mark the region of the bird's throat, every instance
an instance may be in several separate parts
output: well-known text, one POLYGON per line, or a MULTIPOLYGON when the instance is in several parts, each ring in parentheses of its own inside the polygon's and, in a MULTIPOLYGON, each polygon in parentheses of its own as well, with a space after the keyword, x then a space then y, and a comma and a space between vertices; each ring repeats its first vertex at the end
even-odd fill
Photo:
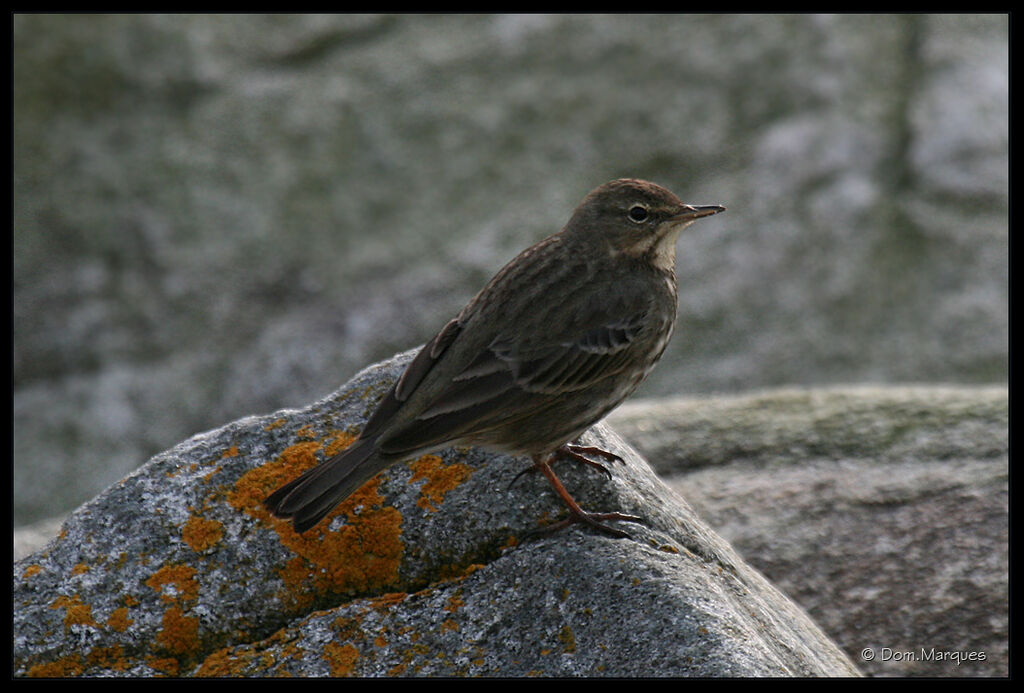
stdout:
POLYGON ((682 228, 681 226, 671 230, 656 240, 651 245, 646 255, 649 262, 657 269, 674 272, 676 255, 676 241, 682 228))

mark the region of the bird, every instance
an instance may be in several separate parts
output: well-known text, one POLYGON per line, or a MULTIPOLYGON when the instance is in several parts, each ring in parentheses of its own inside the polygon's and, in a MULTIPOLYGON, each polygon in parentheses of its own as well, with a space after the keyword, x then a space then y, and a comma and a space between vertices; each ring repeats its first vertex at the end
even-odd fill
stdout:
POLYGON ((624 513, 587 511, 580 507, 553 470, 552 463, 566 457, 610 473, 594 456, 621 462, 618 454, 572 442, 638 389, 663 354, 673 332, 677 316, 676 241, 681 231, 697 220, 726 210, 722 205, 689 205, 665 188, 645 180, 624 177, 601 185, 584 197, 561 230, 521 252, 507 264, 415 355, 373 412, 353 444, 271 493, 263 503, 272 516, 290 520, 299 534, 317 525, 331 510, 386 467, 452 446, 476 446, 495 452, 532 459, 527 471, 541 471, 568 509, 568 517, 545 528, 554 531, 580 522, 614 538, 630 536, 608 521, 642 522, 642 518, 624 513))

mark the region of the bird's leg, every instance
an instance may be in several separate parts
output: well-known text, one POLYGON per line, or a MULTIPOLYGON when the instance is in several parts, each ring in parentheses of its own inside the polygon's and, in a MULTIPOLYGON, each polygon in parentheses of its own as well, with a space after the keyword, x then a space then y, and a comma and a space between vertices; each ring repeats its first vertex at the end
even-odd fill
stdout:
POLYGON ((549 534, 576 523, 584 523, 609 535, 619 537, 630 537, 627 532, 607 526, 601 521, 610 520, 617 520, 631 522, 643 522, 642 518, 621 513, 593 513, 583 510, 569 493, 552 469, 550 462, 557 458, 557 452, 548 457, 538 456, 533 457, 534 469, 543 473, 556 492, 568 508, 570 514, 566 519, 531 532, 530 535, 549 534))
MULTIPOLYGON (((563 458, 580 462, 597 469, 606 475, 610 481, 612 477, 611 471, 604 465, 587 457, 588 454, 601 456, 610 461, 615 462, 625 463, 622 457, 616 454, 595 446, 585 446, 573 444, 564 444, 555 450, 552 460, 563 458)), ((509 484, 508 488, 512 487, 521 476, 538 471, 537 465, 533 465, 519 472, 509 484)))

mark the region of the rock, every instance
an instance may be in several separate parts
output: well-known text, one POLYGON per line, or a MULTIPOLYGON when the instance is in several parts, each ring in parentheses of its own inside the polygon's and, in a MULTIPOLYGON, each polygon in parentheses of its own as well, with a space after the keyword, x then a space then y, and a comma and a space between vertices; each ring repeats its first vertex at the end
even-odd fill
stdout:
POLYGON ((269 491, 349 441, 412 352, 360 373, 334 395, 305 409, 243 419, 179 443, 71 514, 52 543, 14 565, 14 670, 17 676, 294 675, 671 676, 846 676, 858 673, 848 659, 797 606, 742 560, 606 426, 594 427, 584 439, 623 454, 610 482, 590 468, 559 467, 564 480, 584 507, 639 513, 647 524, 629 526, 632 538, 617 540, 576 527, 542 539, 523 540, 526 532, 562 513, 544 480, 529 474, 508 490, 511 479, 527 462, 465 449, 448 450, 395 466, 368 483, 311 533, 297 536, 286 522, 269 518, 259 503, 269 491))
POLYGON ((1009 676, 1008 395, 1007 387, 904 386, 771 391, 734 397, 652 400, 625 404, 608 418, 611 425, 641 451, 673 488, 753 565, 799 603, 866 673, 876 675, 951 676, 1009 676))

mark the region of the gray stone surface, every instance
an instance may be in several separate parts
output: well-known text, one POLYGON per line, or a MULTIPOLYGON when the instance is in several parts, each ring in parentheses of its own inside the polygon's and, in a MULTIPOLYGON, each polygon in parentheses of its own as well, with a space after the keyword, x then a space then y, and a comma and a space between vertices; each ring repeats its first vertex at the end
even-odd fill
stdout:
POLYGON ((623 174, 653 179, 693 202, 726 204, 730 210, 679 241, 680 325, 664 361, 644 390, 646 396, 844 382, 1000 382, 1008 373, 1008 19, 1005 15, 471 16, 47 15, 13 16, 15 514, 19 524, 67 512, 178 440, 250 413, 298 406, 329 393, 359 368, 426 340, 514 253, 557 229, 587 190, 623 174))
POLYGON ((303 409, 244 419, 181 442, 71 514, 52 543, 14 565, 14 669, 17 676, 138 675, 156 674, 245 676, 287 673, 300 675, 679 676, 855 675, 855 667, 809 618, 700 521, 687 504, 663 484, 646 463, 605 426, 595 427, 584 440, 624 454, 610 482, 590 468, 565 467, 562 476, 584 507, 639 513, 647 523, 630 527, 632 538, 617 540, 576 528, 545 538, 521 541, 527 531, 560 515, 559 503, 541 478, 526 476, 508 491, 506 486, 526 462, 459 449, 395 466, 365 486, 313 532, 298 537, 285 522, 270 519, 258 504, 270 490, 348 440, 412 352, 361 373, 330 398, 303 409))
POLYGON ((753 565, 799 603, 867 674, 925 676, 1009 676, 1008 388, 914 386, 771 391, 735 397, 657 400, 627 404, 608 417, 611 425, 641 451, 673 488, 753 565))

